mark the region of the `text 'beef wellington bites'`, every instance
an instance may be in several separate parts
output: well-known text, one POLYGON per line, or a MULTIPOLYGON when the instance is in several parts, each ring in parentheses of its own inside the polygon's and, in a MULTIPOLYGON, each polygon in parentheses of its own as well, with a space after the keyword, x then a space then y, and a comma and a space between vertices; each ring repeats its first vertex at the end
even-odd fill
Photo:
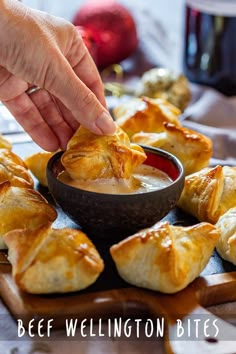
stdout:
POLYGON ((151 228, 145 229, 111 247, 110 251, 119 274, 125 281, 136 286, 167 293, 174 293, 181 290, 198 277, 208 262, 212 254, 220 234, 219 230, 209 223, 201 223, 190 227, 173 226, 166 222, 160 222, 151 228))
POLYGON ((82 231, 68 228, 58 229, 52 228, 50 222, 33 230, 15 230, 8 233, 4 238, 9 250, 9 259, 12 265, 13 278, 18 286, 23 290, 29 293, 38 294, 61 293, 76 291, 83 289, 94 283, 103 270, 104 266, 103 261, 100 256, 94 245, 82 231))
POLYGON ((136 134, 132 136, 132 141, 136 143, 150 146, 160 148, 176 156, 182 162, 186 175, 196 172, 209 165, 209 162, 212 155, 212 143, 210 139, 203 135, 187 128, 177 126, 171 123, 163 123, 163 132, 155 133, 149 133, 141 132, 136 134))
POLYGON ((22 159, 17 155, 11 151, 6 149, 0 149, 0 183, 7 181, 11 182, 12 186, 29 188, 33 188, 34 184, 34 182, 30 174, 26 165, 22 159))
POLYGON ((180 110, 167 101, 163 99, 153 99, 146 97, 140 98, 134 98, 128 101, 121 104, 114 108, 113 113, 116 123, 127 133, 130 138, 136 133, 139 133, 140 131, 147 132, 159 132, 163 131, 163 123, 167 122, 175 124, 176 126, 180 126, 179 118, 180 114, 180 110))
POLYGON ((236 207, 236 167, 222 166, 219 165, 210 169, 209 167, 186 177, 184 187, 177 205, 186 212, 196 217, 200 221, 206 221, 215 224, 219 218, 231 208, 236 207))
POLYGON ((218 242, 216 247, 217 251, 223 259, 224 259, 236 265, 236 207, 229 209, 226 213, 221 216, 215 226, 221 231, 221 234, 218 242))
POLYGON ((11 185, 9 181, 0 184, 0 249, 6 248, 4 242, 3 237, 6 233, 15 229, 33 229, 40 225, 48 222, 52 222, 56 219, 57 215, 56 211, 54 209, 46 200, 40 193, 32 189, 15 187, 11 185))
POLYGON ((68 143, 66 152, 62 155, 61 162, 72 179, 92 180, 102 178, 106 179, 111 178, 126 179, 130 177, 135 167, 141 164, 146 158, 146 154, 140 146, 131 143, 127 135, 121 128, 117 127, 116 131, 113 135, 99 136, 91 132, 84 127, 80 127, 76 132, 68 143))

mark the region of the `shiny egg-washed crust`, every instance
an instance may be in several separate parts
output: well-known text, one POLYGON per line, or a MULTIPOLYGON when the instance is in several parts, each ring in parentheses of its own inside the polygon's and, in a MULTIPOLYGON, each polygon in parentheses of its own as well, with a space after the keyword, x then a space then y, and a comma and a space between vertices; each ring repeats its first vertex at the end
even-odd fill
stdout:
POLYGON ((0 149, 0 183, 7 181, 9 181, 10 182, 12 186, 29 188, 33 188, 34 184, 34 182, 30 174, 26 165, 22 159, 14 153, 12 151, 5 149, 0 149))
POLYGON ((229 209, 226 213, 221 216, 215 226, 220 230, 221 234, 216 247, 217 251, 223 259, 224 259, 236 265, 236 207, 229 209))
POLYGON ((123 103, 118 106, 114 108, 113 113, 116 123, 127 133, 130 138, 136 133, 143 131, 144 132, 160 132, 164 131, 163 123, 166 122, 173 123, 178 126, 181 126, 178 118, 180 114, 180 110, 171 104, 167 101, 163 99, 153 99, 146 97, 142 97, 140 98, 135 98, 123 103))
POLYGON ((47 164, 49 160, 54 154, 53 152, 42 151, 37 153, 36 153, 29 156, 25 159, 25 162, 29 169, 32 173, 37 179, 41 185, 46 186, 47 186, 46 170, 47 164))
POLYGON ((164 123, 164 131, 160 133, 149 133, 141 132, 136 134, 132 137, 132 141, 136 143, 155 147, 160 148, 175 155, 183 164, 186 175, 196 172, 209 165, 209 161, 212 155, 212 142, 210 139, 203 135, 187 128, 177 126, 171 123, 164 123))
POLYGON ((200 171, 186 177, 184 187, 177 205, 186 212, 193 215, 200 221, 206 221, 215 224, 219 218, 221 216, 231 208, 236 206, 236 167, 222 166, 219 165, 212 168, 206 168, 200 171))
POLYGON ((115 263, 119 274, 125 281, 136 286, 166 293, 174 293, 183 289, 196 278, 197 278, 208 262, 211 256, 220 234, 219 230, 209 223, 202 223, 189 227, 173 226, 166 222, 160 222, 151 228, 145 229, 126 239, 115 245, 110 248, 111 255, 115 263))
POLYGON ((115 134, 99 136, 82 127, 80 127, 70 140, 68 144, 66 152, 62 156, 61 161, 65 169, 72 179, 81 179, 85 180, 102 178, 106 179, 111 178, 128 179, 132 174, 134 168, 142 163, 146 158, 146 154, 140 146, 131 143, 126 133, 123 132, 121 128, 117 127, 115 134))
POLYGON ((4 148, 5 149, 11 150, 12 148, 12 144, 5 138, 0 134, 0 149, 4 148))
POLYGON ((83 289, 94 283, 104 268, 103 261, 100 256, 95 247, 85 234, 82 231, 68 228, 60 229, 53 229, 49 223, 34 230, 15 230, 7 234, 4 239, 9 249, 9 259, 13 268, 13 276, 16 283, 21 289, 29 293, 38 294, 61 293, 76 291, 83 289))
POLYGON ((56 211, 54 209, 46 200, 40 193, 32 189, 15 187, 11 186, 9 181, 0 184, 0 249, 6 248, 4 242, 3 237, 6 233, 15 229, 33 229, 45 223, 52 222, 56 219, 57 215, 56 211))

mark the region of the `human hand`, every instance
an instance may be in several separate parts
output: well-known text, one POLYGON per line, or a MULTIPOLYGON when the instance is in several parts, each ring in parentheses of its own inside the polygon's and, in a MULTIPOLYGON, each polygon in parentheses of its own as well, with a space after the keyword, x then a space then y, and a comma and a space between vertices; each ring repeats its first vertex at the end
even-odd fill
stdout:
POLYGON ((102 83, 96 67, 75 27, 67 21, 26 7, 22 4, 12 0, 0 0, 0 43, 1 47, 0 58, 0 99, 35 142, 45 150, 54 151, 60 148, 65 149, 68 141, 80 123, 98 135, 114 133, 115 126, 108 112, 107 112, 102 83), (42 88, 29 96, 26 92, 28 88, 35 85, 42 88))

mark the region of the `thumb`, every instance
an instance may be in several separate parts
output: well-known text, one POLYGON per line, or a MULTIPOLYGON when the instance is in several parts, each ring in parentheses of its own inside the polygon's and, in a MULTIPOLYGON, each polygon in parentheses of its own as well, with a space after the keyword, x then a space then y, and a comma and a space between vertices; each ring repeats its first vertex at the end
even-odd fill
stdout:
POLYGON ((51 64, 51 68, 48 68, 43 87, 60 100, 71 112, 77 121, 82 125, 96 134, 100 135, 105 134, 112 134, 115 130, 115 125, 109 113, 96 96, 79 78, 75 73, 70 65, 64 57, 60 57, 58 61, 51 64))

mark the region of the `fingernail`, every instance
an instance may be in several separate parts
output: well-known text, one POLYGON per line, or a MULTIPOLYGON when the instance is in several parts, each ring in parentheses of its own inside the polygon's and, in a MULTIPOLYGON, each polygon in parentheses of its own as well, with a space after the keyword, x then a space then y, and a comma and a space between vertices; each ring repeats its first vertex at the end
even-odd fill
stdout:
POLYGON ((96 122, 96 126, 101 130, 103 134, 113 134, 115 131, 116 130, 116 126, 112 118, 108 113, 104 112, 103 112, 100 117, 97 118, 96 122))

